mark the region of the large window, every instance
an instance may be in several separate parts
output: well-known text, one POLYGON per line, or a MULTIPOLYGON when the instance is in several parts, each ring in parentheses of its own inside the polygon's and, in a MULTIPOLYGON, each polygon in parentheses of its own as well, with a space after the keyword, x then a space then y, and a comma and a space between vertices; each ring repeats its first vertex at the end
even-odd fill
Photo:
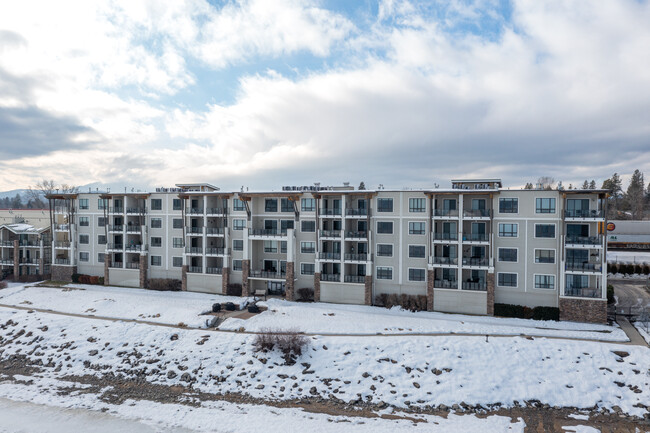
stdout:
POLYGON ((82 244, 89 244, 89 235, 87 234, 80 234, 79 237, 79 243, 82 244))
POLYGON ((87 252, 80 252, 79 255, 79 260, 83 262, 88 262, 89 260, 89 253, 87 252))
POLYGON ((278 246, 277 241, 265 240, 264 243, 264 252, 267 253, 277 253, 278 251, 278 246))
POLYGON ((518 213, 518 198, 499 198, 499 213, 518 213))
POLYGON ((80 217, 79 220, 79 225, 82 226, 89 226, 89 217, 80 217))
POLYGON ((183 226, 183 222, 181 218, 174 218, 173 221, 173 228, 176 229, 181 229, 183 226))
POLYGON ((293 202, 291 201, 287 198, 281 198, 281 212, 294 212, 293 202))
POLYGON ((233 222, 233 230, 244 230, 244 229, 246 225, 246 220, 242 219, 234 219, 233 222))
POLYGON ((182 257, 174 256, 176 257, 172 257, 172 266, 175 267, 182 267, 183 263, 183 259, 182 257))
POLYGON ((409 212, 419 213, 421 212, 425 212, 426 208, 426 199, 424 198, 409 198, 409 212))
POLYGON ((182 209, 182 204, 181 199, 174 199, 172 200, 173 210, 177 211, 182 209))
POLYGON ((233 242, 233 250, 236 251, 243 251, 243 240, 239 239, 234 239, 233 242))
POLYGON ((423 245, 409 245, 409 257, 412 258, 424 258, 426 253, 425 250, 425 246, 423 245))
POLYGON ((518 235, 518 224, 516 223, 512 224, 504 223, 499 223, 499 237, 517 237, 518 235))
POLYGON ((89 200, 87 199, 79 199, 79 209, 81 209, 85 210, 89 209, 89 200))
POLYGON ((311 212, 315 211, 315 199, 313 198, 302 198, 301 201, 301 210, 304 212, 311 212))
POLYGON ((409 234, 412 235, 424 235, 426 229, 425 222, 409 222, 409 234))
POLYGON ((499 248, 498 251, 498 260, 501 262, 517 262, 517 252, 518 252, 516 248, 499 248))
POLYGON ((238 198, 234 198, 233 201, 233 210, 236 211, 245 211, 245 203, 241 200, 238 198))
POLYGON ((536 224, 535 227, 535 237, 540 238, 555 238, 555 225, 553 224, 536 224))
POLYGON ((377 201, 377 211, 380 212, 393 212, 393 199, 391 198, 378 198, 377 201))
POLYGON ((294 220, 282 220, 280 221, 281 225, 281 232, 283 233, 287 231, 289 229, 293 229, 294 227, 294 220))
POLYGON ((517 274, 515 273, 498 273, 498 286, 507 287, 517 287, 517 274))
POLYGON ((100 263, 104 263, 105 261, 105 257, 106 257, 105 253, 98 253, 97 257, 97 261, 100 263))
POLYGON ((555 263, 555 250, 536 249, 538 250, 535 250, 535 263, 548 263, 552 264, 555 263))
POLYGON ((162 264, 161 256, 151 256, 151 265, 154 266, 161 266, 162 264))
POLYGON ((408 273, 408 280, 411 281, 425 281, 425 276, 426 274, 425 269, 409 268, 408 273))
POLYGON ((277 201, 277 199, 271 199, 267 198, 266 200, 265 198, 265 212, 277 212, 278 208, 277 201))
POLYGON ((108 199, 100 199, 102 198, 98 199, 98 208, 99 210, 103 210, 108 208, 108 199))
POLYGON ((536 198, 536 213, 555 213, 556 198, 536 198))
POLYGON ((315 252, 315 242, 301 242, 301 253, 306 254, 316 253, 315 252))
POLYGON ((233 266, 233 271, 242 271, 243 266, 242 265, 242 260, 236 259, 235 258, 232 262, 233 266))
POLYGON ((535 275, 534 278, 535 288, 540 289, 554 289, 554 285, 555 277, 554 275, 535 275))
POLYGON ((151 199, 151 210, 162 210, 162 199, 151 199))
POLYGON ((162 228, 162 219, 160 218, 151 218, 151 228, 162 228))
POLYGON ((315 265, 312 263, 301 263, 301 267, 300 269, 301 275, 314 275, 315 269, 315 265))
POLYGON ((104 227, 106 224, 106 218, 104 217, 98 217, 98 226, 100 227, 104 227))
POLYGON ((315 225, 315 221, 311 220, 305 220, 301 221, 301 232, 315 232, 316 230, 315 225))
POLYGON ((393 253, 393 245, 391 244, 377 244, 377 256, 386 257, 392 257, 393 253))
POLYGON ((108 242, 107 241, 106 235, 98 235, 98 241, 97 239, 98 244, 103 245, 104 245, 108 242))
POLYGON ((183 238, 175 237, 173 237, 173 245, 172 243, 173 248, 182 248, 183 246, 183 238))
POLYGON ((392 234, 393 232, 393 222, 384 222, 381 221, 377 222, 377 233, 382 234, 392 234))
POLYGON ((376 269, 376 277, 377 279, 388 280, 392 280, 392 268, 390 267, 379 267, 379 265, 376 269))
POLYGON ((160 237, 151 237, 151 246, 154 247, 161 247, 162 245, 162 238, 160 237))

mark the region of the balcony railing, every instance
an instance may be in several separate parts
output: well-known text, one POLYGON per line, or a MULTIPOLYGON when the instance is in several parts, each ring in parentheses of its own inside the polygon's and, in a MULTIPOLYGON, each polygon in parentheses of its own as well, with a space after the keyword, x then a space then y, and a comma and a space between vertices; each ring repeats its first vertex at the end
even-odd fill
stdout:
POLYGON ((282 279, 286 278, 286 273, 284 272, 262 271, 264 270, 252 270, 249 275, 249 277, 264 278, 278 279, 282 279))
POLYGON ((13 259, 2 259, 1 261, 0 259, 0 264, 5 265, 13 265, 14 263, 13 259))
POLYGON ((590 245, 601 246, 603 242, 603 236, 586 236, 588 237, 580 236, 566 236, 566 244, 585 245, 590 245))
POLYGON ((353 216, 367 216, 368 214, 368 209, 364 209, 360 208, 358 209, 351 208, 347 208, 346 211, 346 215, 353 216))
POLYGON ((437 257, 432 257, 430 261, 433 264, 440 264, 453 265, 457 265, 458 263, 458 258, 456 257, 449 257, 435 256, 437 257))
POLYGON ((74 205, 70 207, 66 206, 56 206, 55 209, 55 213, 58 214, 64 214, 69 212, 74 213, 75 209, 74 205))
POLYGON ((189 215, 203 215, 204 213, 204 208, 195 208, 190 207, 186 208, 186 214, 189 215))
POLYGON ((38 264, 38 260, 34 258, 22 258, 21 260, 20 258, 20 263, 25 264, 38 264))
POLYGON ((602 268, 600 263, 595 263, 573 262, 566 262, 566 271, 579 271, 596 272, 600 272, 602 268))
POLYGON ((492 214, 490 209, 467 209, 469 210, 464 210, 463 214, 465 218, 479 218, 488 217, 492 214))
POLYGON ((56 231, 68 231, 70 227, 70 225, 68 224, 55 224, 54 227, 56 231))
POLYGON ((433 216, 440 217, 458 217, 460 212, 456 209, 434 209, 433 212, 433 216))
POLYGON ((458 239, 458 233, 449 233, 443 232, 441 233, 433 233, 433 239, 436 240, 440 240, 445 241, 443 240, 457 241, 458 239))
POLYGON ((249 235, 252 236, 286 236, 287 232, 286 229, 281 230, 279 229, 249 229, 249 235))
POLYGON ((486 291, 487 287, 486 283, 476 282, 463 282, 462 285, 462 290, 481 291, 486 291))
POLYGON ((203 252, 203 248, 201 247, 193 247, 189 246, 185 248, 185 252, 189 254, 202 254, 203 252))
POLYGON ((458 281, 456 280, 434 280, 434 288, 443 288, 454 289, 458 289, 458 281))
POLYGON ((224 228, 212 227, 206 227, 206 234, 209 235, 223 235, 224 233, 224 228))
POLYGON ((326 252, 323 252, 319 253, 319 259, 326 260, 340 260, 341 258, 341 254, 339 253, 332 253, 326 252))
POLYGON ((206 250, 206 254, 217 255, 224 255, 226 252, 226 248, 222 247, 207 247, 206 250))
POLYGON ((342 213, 342 209, 338 208, 329 209, 327 208, 321 208, 319 214, 323 216, 340 216, 342 213))
POLYGON ((188 272, 193 273, 202 273, 202 267, 198 266, 200 267, 195 266, 191 266, 189 267, 188 268, 188 272))
POLYGON ((127 225, 126 227, 126 231, 129 233, 141 233, 142 229, 143 228, 139 225, 127 225))
POLYGON ((339 230, 321 230, 320 232, 320 236, 323 237, 327 237, 340 238, 341 234, 341 231, 339 230))
POLYGON ((123 268, 123 262, 113 262, 108 266, 111 268, 123 268))
POLYGON ((70 259, 57 258, 54 260, 54 264, 57 265, 70 265, 70 259))
POLYGON ((123 250, 124 246, 122 243, 108 243, 106 247, 107 250, 123 250))
POLYGON ((206 267, 206 274, 217 274, 221 275, 222 273, 222 268, 216 267, 206 267))
POLYGON ((54 247, 57 248, 70 248, 71 243, 67 241, 55 241, 54 243, 54 247))
POLYGON ((125 250, 128 252, 139 252, 143 250, 143 245, 141 244, 130 244, 125 246, 125 250))
POLYGON ((146 208, 136 207, 127 207, 126 209, 126 213, 129 214, 144 214, 148 211, 147 210, 146 208))
POLYGON ((367 261, 368 258, 368 254, 362 253, 358 254, 350 253, 346 253, 344 257, 345 260, 354 261, 367 261))
POLYGON ((189 234, 202 234, 203 232, 203 227, 186 227, 186 233, 189 234))
POLYGON ((138 269, 140 268, 139 263, 140 262, 126 262, 126 268, 129 269, 138 269))
POLYGON ((580 209, 574 209, 572 210, 565 210, 564 214, 566 218, 604 218, 604 210, 592 210, 588 209, 584 210, 580 209))
POLYGON ((486 258, 463 258, 462 263, 465 266, 489 266, 489 260, 486 258))
POLYGON ((109 225, 108 227, 108 231, 111 232, 122 232, 124 229, 124 225, 109 225))
POLYGON ((0 246, 7 247, 13 247, 14 243, 13 241, 2 241, 1 243, 0 241, 0 246))
POLYGON ((207 214, 210 215, 220 215, 225 214, 227 213, 227 209, 223 208, 219 208, 214 207, 210 208, 207 208, 207 214))
POLYGON ((39 244, 34 242, 28 241, 26 242, 19 242, 19 246, 22 247, 37 247, 41 245, 39 244))
POLYGON ((340 282, 340 274, 325 274, 321 273, 321 278, 320 276, 321 281, 340 282))
POLYGON ((464 233, 463 236, 463 241, 485 242, 489 241, 488 240, 488 236, 490 235, 483 233, 464 233))
POLYGON ((366 238, 367 236, 367 232, 365 231, 346 231, 345 234, 345 238, 366 238))
POLYGON ((109 207, 108 209, 108 213, 121 214, 125 213, 124 212, 124 207, 109 207))
POLYGON ((564 296, 580 297, 587 298, 601 298, 601 290, 596 288, 580 287, 566 287, 564 292, 564 296))
POLYGON ((349 283, 363 283, 365 282, 365 278, 364 276, 352 275, 346 275, 344 278, 344 282, 349 283))

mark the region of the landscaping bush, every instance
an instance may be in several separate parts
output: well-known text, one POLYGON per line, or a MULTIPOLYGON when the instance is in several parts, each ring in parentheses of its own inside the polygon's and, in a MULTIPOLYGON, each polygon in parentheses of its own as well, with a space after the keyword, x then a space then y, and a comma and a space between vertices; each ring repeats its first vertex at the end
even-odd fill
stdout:
POLYGON ((253 342, 253 348, 255 352, 269 352, 277 348, 282 353, 286 364, 291 365, 295 364, 297 357, 301 356, 309 344, 309 339, 295 330, 290 330, 286 331, 278 330, 265 329, 259 334, 257 334, 253 342))
POLYGON ((43 275, 37 274, 33 274, 29 275, 22 275, 18 277, 17 281, 20 282, 34 282, 41 281, 46 279, 43 275))
POLYGON ((297 290, 298 300, 298 301, 305 302, 313 302, 314 298, 314 290, 310 288, 301 288, 297 290))
POLYGON ((260 309, 256 304, 252 304, 248 306, 247 311, 250 313, 260 313, 260 309))
POLYGON ((4 289, 8 287, 8 283, 5 281, 0 281, 0 289, 4 289))
POLYGON ((216 313, 217 312, 221 311, 221 304, 219 303, 214 303, 212 306, 212 312, 216 313))
POLYGON ((104 285, 105 281, 104 277, 99 277, 98 282, 99 285, 104 285))
POLYGON ((231 302, 227 302, 225 305, 225 310, 230 311, 234 311, 236 310, 236 306, 235 304, 231 302))
POLYGON ((181 280, 173 279, 149 279, 148 282, 147 288, 151 290, 162 291, 180 291, 182 287, 182 283, 181 280))
POLYGON ((91 276, 90 279, 90 284, 96 285, 99 284, 99 277, 97 276, 91 276))
POLYGON ((617 263, 607 263, 607 272, 613 274, 615 274, 619 272, 619 267, 617 263))
POLYGON ((650 265, 647 263, 645 263, 642 267, 642 273, 646 275, 650 274, 650 265))
POLYGON ((607 302, 608 304, 612 304, 615 303, 614 293, 614 289, 613 285, 609 284, 607 286, 607 302))
POLYGON ((550 320, 559 321, 559 308, 553 307, 548 307, 540 306, 532 308, 525 306, 509 304, 494 303, 494 316, 517 318, 540 320, 550 320))
POLYGON ((79 278, 81 275, 82 274, 74 273, 71 275, 71 279, 73 283, 79 283, 79 278))
POLYGON ((426 295, 411 295, 403 294, 399 295, 382 293, 376 297, 376 303, 390 309, 394 306, 399 306, 407 310, 414 311, 425 311, 427 308, 427 299, 426 295))
POLYGON ((533 308, 532 315, 532 319, 537 320, 546 320, 559 321, 559 308, 551 307, 538 306, 533 308))
POLYGON ((634 267, 634 273, 637 274, 642 274, 643 272, 643 268, 641 264, 635 264, 634 267))
POLYGON ((79 283, 84 284, 90 284, 90 277, 91 276, 82 274, 82 275, 79 276, 79 283))
POLYGON ((242 285, 237 283, 232 283, 227 285, 227 293, 225 293, 229 296, 242 296, 242 285))

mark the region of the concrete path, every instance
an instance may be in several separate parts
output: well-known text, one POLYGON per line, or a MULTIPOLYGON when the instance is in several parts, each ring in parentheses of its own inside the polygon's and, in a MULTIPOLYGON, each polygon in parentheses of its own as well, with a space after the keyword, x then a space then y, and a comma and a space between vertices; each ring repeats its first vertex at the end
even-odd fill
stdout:
POLYGON ((630 344, 648 347, 644 339, 638 331, 629 321, 626 317, 618 317, 617 322, 622 330, 623 330, 629 339, 630 340, 630 344))

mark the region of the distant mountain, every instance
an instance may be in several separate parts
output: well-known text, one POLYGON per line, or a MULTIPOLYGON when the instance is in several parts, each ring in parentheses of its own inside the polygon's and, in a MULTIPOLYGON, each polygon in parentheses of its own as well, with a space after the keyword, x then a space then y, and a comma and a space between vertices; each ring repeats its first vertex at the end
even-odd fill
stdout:
POLYGON ((27 189, 17 189, 13 190, 1 192, 0 193, 0 199, 8 198, 13 199, 17 194, 21 196, 21 197, 25 202, 29 197, 29 190, 27 189))

